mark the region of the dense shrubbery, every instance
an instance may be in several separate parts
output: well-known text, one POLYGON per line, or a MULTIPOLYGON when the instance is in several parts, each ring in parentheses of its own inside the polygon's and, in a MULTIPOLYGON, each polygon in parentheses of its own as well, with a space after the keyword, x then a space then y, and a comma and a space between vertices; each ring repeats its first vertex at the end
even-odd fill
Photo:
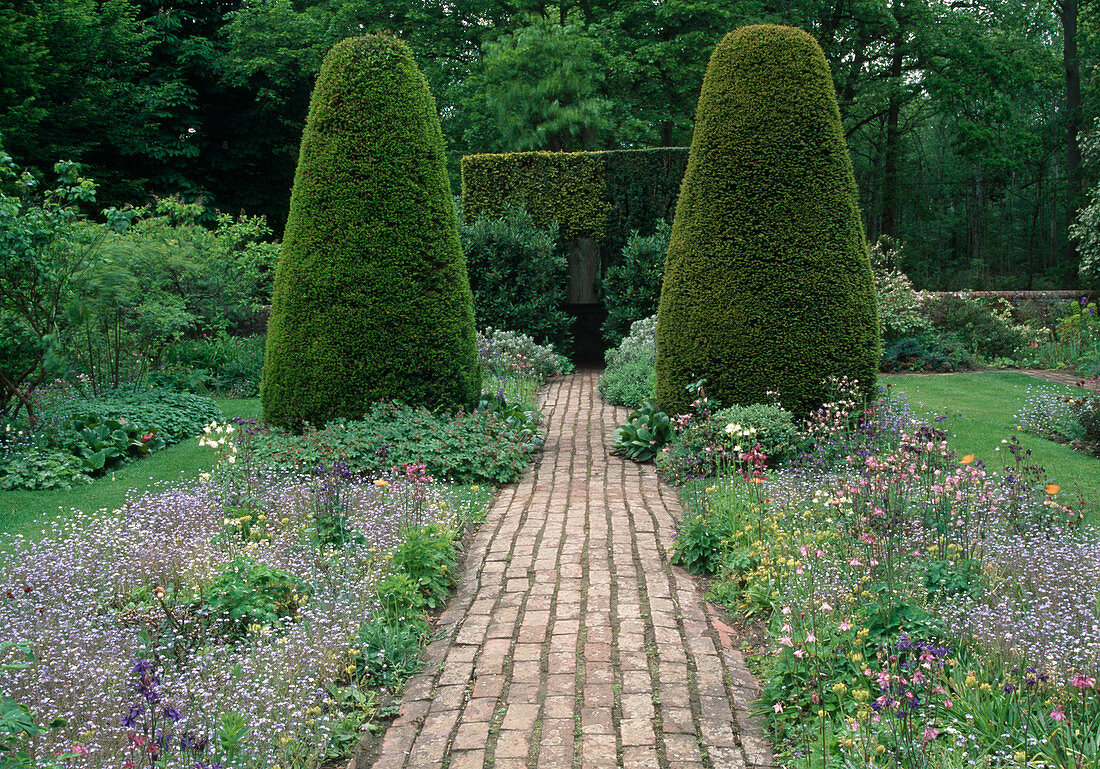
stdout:
POLYGON ((620 343, 619 347, 608 350, 605 356, 607 366, 598 383, 599 392, 612 404, 633 408, 654 397, 655 380, 654 369, 655 346, 654 339, 656 315, 632 323, 630 334, 620 343))
POLYGON ((105 211, 106 225, 91 221, 81 212, 95 201, 95 182, 81 177, 73 163, 57 164, 58 181, 52 189, 42 189, 30 175, 19 176, 10 158, 0 152, 0 181, 15 181, 0 193, 0 368, 7 382, 0 392, 0 411, 10 416, 22 410, 33 410, 35 388, 59 378, 80 382, 93 395, 140 379, 160 364, 165 345, 187 333, 225 328, 247 320, 269 293, 275 247, 264 240, 272 234, 261 218, 220 216, 212 230, 195 223, 204 213, 203 206, 172 199, 159 200, 153 210, 105 211))
POLYGON ((537 227, 525 209, 510 205, 505 207, 499 218, 480 217, 472 221, 459 220, 459 230, 466 258, 477 327, 521 329, 539 343, 566 350, 571 343, 570 333, 572 317, 562 309, 566 301, 566 260, 555 223, 544 229, 537 227))
POLYGON ((671 226, 666 220, 659 220, 653 235, 643 236, 636 231, 632 232, 624 248, 620 259, 608 268, 602 284, 605 306, 609 315, 603 325, 604 337, 612 347, 618 346, 629 333, 633 323, 648 317, 654 316, 658 308, 662 279, 671 231, 671 226))
POLYGON ((253 397, 258 395, 264 355, 265 337, 261 335, 248 337, 232 336, 223 333, 197 339, 183 340, 169 344, 164 355, 165 367, 149 376, 150 381, 183 390, 196 392, 211 391, 223 392, 233 397, 253 397))
POLYGON ((855 185, 829 67, 819 46, 807 32, 787 27, 757 25, 730 32, 715 48, 702 85, 690 155, 673 225, 658 314, 656 372, 658 405, 673 414, 687 410, 686 384, 705 378, 712 395, 728 405, 767 401, 766 391, 777 391, 784 406, 804 416, 825 399, 824 382, 830 376, 848 376, 867 393, 873 392, 881 355, 873 280, 856 199, 855 185))
POLYGON ((434 99, 407 46, 392 36, 380 34, 343 40, 328 52, 316 82, 305 129, 273 295, 262 386, 263 415, 272 423, 296 429, 306 422, 318 425, 339 417, 358 419, 371 402, 395 398, 432 408, 473 407, 480 393, 472 302, 445 165, 444 149, 434 99))

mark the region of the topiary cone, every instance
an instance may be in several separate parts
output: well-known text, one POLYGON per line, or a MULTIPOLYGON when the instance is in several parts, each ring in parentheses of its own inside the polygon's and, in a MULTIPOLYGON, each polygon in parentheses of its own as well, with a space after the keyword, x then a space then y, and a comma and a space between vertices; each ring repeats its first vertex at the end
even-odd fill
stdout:
POLYGON ((701 91, 689 159, 678 202, 667 256, 656 331, 657 400, 664 411, 681 414, 691 407, 687 384, 705 378, 708 394, 726 405, 771 401, 769 391, 777 391, 784 406, 802 416, 818 406, 829 393, 823 381, 832 376, 857 379, 863 392, 873 392, 881 353, 874 287, 856 196, 855 183, 828 65, 818 43, 802 29, 758 24, 728 33, 712 54, 701 91))
POLYGON ((314 89, 299 157, 269 319, 261 395, 265 420, 286 427, 361 416, 369 402, 393 399, 433 408, 475 405, 480 391, 472 301, 445 165, 444 146, 434 100, 406 45, 392 36, 376 35, 346 39, 328 51, 314 89))

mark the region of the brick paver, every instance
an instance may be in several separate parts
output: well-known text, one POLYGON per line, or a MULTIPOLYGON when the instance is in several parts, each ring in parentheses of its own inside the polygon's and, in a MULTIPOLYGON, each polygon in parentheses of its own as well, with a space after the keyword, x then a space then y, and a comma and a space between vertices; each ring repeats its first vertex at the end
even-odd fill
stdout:
POLYGON ((439 621, 439 637, 427 647, 428 665, 407 686, 399 718, 388 728, 375 769, 594 769, 620 767, 675 769, 752 769, 771 766, 771 754, 750 709, 758 687, 730 640, 729 629, 707 610, 694 579, 668 562, 667 552, 681 508, 675 491, 657 480, 652 468, 609 456, 612 430, 626 419, 627 411, 609 406, 596 391, 597 370, 584 370, 551 383, 541 394, 547 440, 539 461, 516 486, 502 490, 472 544, 458 592, 439 621))

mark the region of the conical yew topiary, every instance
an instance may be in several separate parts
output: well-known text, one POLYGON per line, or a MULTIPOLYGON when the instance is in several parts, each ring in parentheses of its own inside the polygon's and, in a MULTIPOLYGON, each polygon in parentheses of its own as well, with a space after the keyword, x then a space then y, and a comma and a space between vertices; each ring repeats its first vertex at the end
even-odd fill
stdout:
POLYGON ((776 391, 785 407, 803 415, 823 402, 829 377, 857 379, 863 392, 872 392, 881 355, 873 280, 857 205, 855 183, 830 74, 823 52, 809 33, 793 28, 758 24, 726 34, 713 53, 703 82, 688 164, 676 210, 660 300, 657 330, 657 399, 670 414, 688 411, 691 397, 684 387, 705 378, 708 393, 725 405, 767 402, 776 391))
POLYGON ((263 373, 262 398, 265 420, 293 428, 305 422, 319 424, 338 417, 357 418, 371 401, 394 399, 431 407, 470 406, 481 394, 471 295, 445 165, 443 140, 433 97, 406 44, 390 36, 376 35, 343 40, 327 53, 315 86, 302 143, 275 285, 263 373))

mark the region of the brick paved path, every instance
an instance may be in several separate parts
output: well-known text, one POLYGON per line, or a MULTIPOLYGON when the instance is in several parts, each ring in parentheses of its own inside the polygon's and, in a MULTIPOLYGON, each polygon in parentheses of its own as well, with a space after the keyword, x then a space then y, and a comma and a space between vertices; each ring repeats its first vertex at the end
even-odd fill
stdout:
POLYGON ((429 646, 426 670, 409 681, 398 718, 387 731, 375 769, 551 769, 621 767, 716 769, 771 766, 771 757, 759 728, 747 711, 758 690, 739 653, 729 647, 729 628, 709 618, 696 583, 683 571, 669 566, 666 553, 680 509, 674 489, 659 483, 652 469, 609 456, 611 433, 628 412, 607 405, 595 389, 598 372, 587 370, 552 383, 542 394, 547 440, 540 462, 498 497, 474 540, 458 592, 439 623, 443 636, 429 646))

